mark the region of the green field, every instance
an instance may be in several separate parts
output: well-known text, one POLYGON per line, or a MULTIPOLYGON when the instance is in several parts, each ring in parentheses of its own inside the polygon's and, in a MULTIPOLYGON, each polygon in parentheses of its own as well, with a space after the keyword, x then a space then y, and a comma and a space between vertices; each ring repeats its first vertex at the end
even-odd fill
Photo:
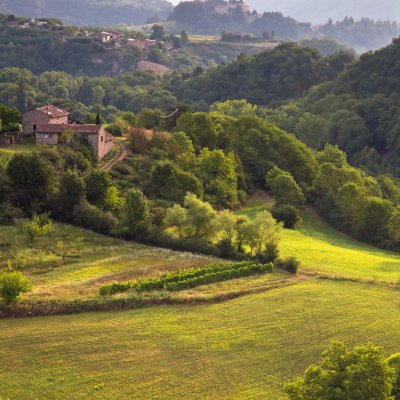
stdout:
POLYGON ((32 280, 34 291, 23 298, 30 300, 36 299, 85 298, 98 296, 98 290, 101 285, 119 280, 128 280, 150 275, 158 275, 164 272, 181 268, 202 266, 212 262, 213 258, 205 256, 156 248, 99 235, 86 230, 66 225, 56 224, 48 237, 37 237, 33 243, 29 243, 26 236, 18 226, 0 227, 0 265, 5 266, 10 258, 15 267, 18 262, 19 268, 32 280), (57 253, 56 243, 60 241, 70 245, 70 251, 64 261, 57 253), (13 251, 16 243, 19 247, 16 261, 13 251), (81 242, 76 245, 72 242, 77 238, 82 238, 81 242))
POLYGON ((191 307, 183 306, 157 307, 117 313, 98 313, 68 316, 0 321, 2 339, 0 348, 1 366, 0 394, 11 399, 262 399, 283 399, 282 383, 302 372, 308 364, 317 360, 320 352, 331 338, 344 338, 349 345, 371 342, 383 346, 387 355, 400 349, 400 328, 399 293, 394 289, 375 287, 365 284, 311 279, 291 286, 212 305, 191 307))
POLYGON ((207 35, 189 35, 189 38, 190 42, 207 42, 212 41, 212 42, 221 40, 219 39, 221 38, 217 36, 207 35))
MULTIPOLYGON (((0 321, 1 340, 0 345, 0 398, 23 399, 284 399, 283 383, 302 373, 307 365, 318 360, 320 353, 330 339, 341 338, 350 346, 370 342, 383 347, 385 354, 389 355, 400 350, 400 316, 398 282, 400 275, 400 260, 398 255, 357 242, 330 227, 309 209, 304 215, 304 224, 296 231, 284 230, 280 247, 282 256, 296 255, 302 263, 300 275, 292 276, 281 272, 206 285, 174 294, 178 298, 189 300, 189 305, 156 306, 121 312, 104 312, 0 321), (220 302, 218 295, 234 294, 233 299, 220 302), (347 276, 356 282, 336 279, 347 276), (197 302, 200 297, 209 304, 197 302)), ((211 257, 160 249, 106 237, 66 225, 57 225, 49 237, 39 238, 30 245, 18 226, 0 228, 0 263, 4 265, 12 253, 6 246, 16 240, 21 246, 19 258, 34 284, 34 292, 25 296, 24 301, 55 299, 97 298, 100 285, 111 282, 159 275, 165 271, 194 266, 202 266, 213 261, 211 257), (71 254, 64 260, 50 250, 59 239, 69 244, 76 236, 85 238, 80 245, 72 246, 71 254)), ((241 212, 253 217, 258 210, 271 208, 272 200, 263 195, 252 199, 241 212)))
MULTIPOLYGON (((400 283, 400 258, 398 254, 382 250, 377 248, 357 241, 335 230, 323 221, 312 210, 308 210, 302 215, 304 222, 297 230, 284 230, 280 247, 282 257, 296 256, 301 262, 301 273, 316 273, 330 276, 352 278, 359 280, 382 282, 394 284, 400 283)), ((250 201, 249 205, 239 212, 252 217, 258 211, 264 209, 270 209, 273 203, 271 199, 259 197, 250 201)))

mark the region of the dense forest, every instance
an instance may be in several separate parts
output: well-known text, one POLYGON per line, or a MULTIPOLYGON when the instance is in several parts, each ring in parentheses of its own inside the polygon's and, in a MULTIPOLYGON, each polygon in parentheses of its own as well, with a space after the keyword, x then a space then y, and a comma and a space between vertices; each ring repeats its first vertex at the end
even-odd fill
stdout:
POLYGON ((327 58, 322 57, 316 50, 299 46, 293 43, 287 43, 279 46, 271 52, 264 52, 250 57, 242 56, 228 65, 207 71, 199 76, 195 73, 184 77, 172 77, 168 86, 179 99, 189 102, 204 100, 209 103, 227 99, 246 99, 251 103, 262 105, 270 105, 288 99, 298 98, 304 94, 306 90, 315 85, 333 77, 338 73, 342 71, 346 63, 352 61, 353 57, 349 52, 337 53, 327 58))
MULTIPOLYGON (((396 226, 398 215, 399 193, 398 182, 384 173, 398 174, 398 105, 399 73, 396 61, 399 56, 400 42, 398 38, 389 46, 377 52, 365 54, 357 61, 349 52, 340 52, 324 58, 315 50, 291 43, 280 45, 276 49, 253 56, 241 56, 233 63, 204 72, 198 69, 188 74, 176 74, 163 78, 144 72, 134 72, 112 77, 75 77, 62 72, 46 72, 37 76, 25 69, 7 68, 0 71, 0 102, 24 111, 46 103, 53 103, 72 111, 75 118, 93 122, 98 112, 109 124, 109 129, 118 134, 128 130, 136 152, 142 154, 142 158, 119 168, 112 176, 120 190, 124 191, 137 184, 148 198, 183 203, 186 192, 192 192, 218 209, 235 207, 255 188, 266 188, 277 198, 294 196, 290 206, 301 208, 307 203, 314 205, 326 219, 342 230, 358 238, 385 247, 398 248, 396 226), (174 132, 172 149, 167 137, 156 135, 152 143, 146 144, 140 129, 174 132), (291 193, 279 194, 281 185, 288 180, 291 193), (160 117, 177 108, 179 112, 171 120, 160 117), (220 175, 207 169, 220 164, 220 175), (377 214, 376 221, 371 218, 372 212, 377 214)), ((276 210, 276 216, 285 219, 294 210, 276 210)))
POLYGON ((137 112, 146 107, 157 108, 166 111, 175 106, 177 102, 187 103, 195 110, 207 110, 210 104, 215 101, 233 98, 248 98, 249 102, 256 104, 271 105, 301 96, 312 86, 332 78, 344 68, 345 63, 354 59, 349 53, 339 53, 328 58, 322 57, 316 50, 291 44, 285 44, 271 51, 264 52, 254 56, 240 56, 235 62, 205 72, 200 68, 196 68, 193 72, 184 74, 174 74, 163 78, 147 72, 137 71, 110 77, 101 76, 97 77, 75 76, 62 72, 46 72, 36 75, 27 69, 7 68, 0 70, 0 102, 9 106, 17 105, 21 111, 29 110, 44 103, 53 103, 80 114, 80 118, 93 117, 93 113, 100 112, 106 120, 112 119, 119 110, 137 112))
POLYGON ((3 0, 0 4, 0 13, 13 14, 20 16, 32 18, 41 17, 56 17, 62 19, 64 23, 72 25, 89 26, 115 26, 119 24, 140 24, 145 23, 150 19, 165 18, 172 8, 172 6, 168 1, 162 0, 84 0, 3 0))
POLYGON ((313 88, 305 98, 298 103, 283 107, 277 112, 276 119, 282 121, 278 124, 285 129, 295 133, 304 141, 317 148, 327 142, 339 145, 348 155, 351 162, 372 172, 383 171, 399 175, 399 117, 400 113, 398 92, 400 87, 398 59, 400 55, 400 39, 395 39, 393 44, 373 53, 367 53, 361 56, 358 62, 348 65, 345 71, 332 81, 313 88))

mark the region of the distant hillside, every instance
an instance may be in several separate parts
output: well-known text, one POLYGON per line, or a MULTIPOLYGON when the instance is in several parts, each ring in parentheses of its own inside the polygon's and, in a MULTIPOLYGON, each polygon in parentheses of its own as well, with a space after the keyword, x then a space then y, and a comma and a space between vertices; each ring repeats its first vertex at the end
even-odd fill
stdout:
POLYGON ((340 20, 347 16, 359 19, 364 17, 387 20, 387 19, 400 21, 400 4, 399 0, 383 0, 379 1, 375 0, 284 0, 247 0, 248 4, 253 8, 260 12, 267 11, 277 11, 301 21, 309 21, 315 23, 321 23, 326 22, 330 17, 334 20, 340 20))
POLYGON ((74 25, 81 25, 102 26, 124 24, 142 24, 155 17, 164 19, 172 9, 172 4, 165 0, 2 0, 0 3, 0 13, 7 13, 27 17, 56 17, 62 19, 65 24, 74 25))
POLYGON ((362 167, 374 173, 384 172, 393 174, 400 178, 400 103, 399 99, 400 83, 400 39, 396 39, 391 45, 373 53, 367 53, 361 56, 358 62, 349 65, 347 69, 334 80, 313 88, 300 104, 297 111, 291 110, 284 119, 279 115, 280 121, 286 121, 280 126, 296 134, 301 140, 314 147, 321 147, 328 142, 337 145, 348 154, 350 160, 354 165, 362 167))
POLYGON ((205 101, 210 104, 216 101, 221 101, 231 99, 246 99, 253 104, 270 106, 283 101, 300 97, 311 87, 332 78, 343 69, 344 64, 353 59, 350 53, 337 54, 328 59, 321 56, 317 50, 305 47, 301 47, 293 43, 279 45, 276 49, 251 56, 240 55, 233 63, 210 70, 198 75, 196 71, 185 79, 180 76, 171 79, 170 89, 175 96, 188 103, 192 103, 200 101, 205 101))

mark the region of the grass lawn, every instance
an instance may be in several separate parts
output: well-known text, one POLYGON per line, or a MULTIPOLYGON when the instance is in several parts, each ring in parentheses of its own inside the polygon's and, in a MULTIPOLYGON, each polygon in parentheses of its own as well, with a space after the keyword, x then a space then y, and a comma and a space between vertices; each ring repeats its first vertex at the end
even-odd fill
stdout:
MULTIPOLYGON (((382 250, 377 248, 357 241, 339 232, 324 222, 311 210, 307 210, 303 215, 304 224, 295 230, 284 230, 280 247, 282 257, 296 256, 302 263, 300 272, 325 274, 364 280, 370 280, 395 284, 400 283, 400 258, 399 254, 382 250)), ((258 196, 252 199, 244 209, 238 212, 253 218, 258 211, 269 209, 273 206, 273 200, 267 197, 258 196)))
POLYGON ((16 152, 24 152, 33 151, 37 149, 38 147, 36 144, 36 140, 34 135, 29 135, 31 136, 27 136, 23 137, 23 143, 5 147, 0 150, 13 153, 16 152))
POLYGON ((201 266, 213 262, 214 258, 188 253, 161 249, 99 235, 92 232, 67 225, 55 224, 54 228, 49 237, 40 237, 30 244, 26 236, 21 232, 19 227, 9 226, 0 228, 0 266, 6 266, 9 259, 14 263, 19 263, 21 270, 32 279, 34 290, 29 294, 24 297, 34 299, 69 298, 86 298, 96 296, 101 285, 119 280, 129 280, 148 275, 157 275, 164 272, 180 268, 201 266), (55 253, 57 241, 61 241, 70 246, 71 251, 65 259, 55 253), (81 242, 75 245, 73 241, 78 237, 83 238, 81 242), (17 244, 20 249, 16 254, 17 262, 13 250, 17 244))
POLYGON ((2 339, 0 343, 0 397, 14 399, 217 399, 258 399, 279 400, 284 399, 282 383, 302 373, 306 366, 319 360, 319 354, 331 338, 343 338, 349 346, 371 342, 382 346, 387 355, 400 350, 400 314, 397 290, 357 283, 310 279, 294 285, 217 304, 198 306, 164 306, 117 313, 100 313, 0 321, 2 339))

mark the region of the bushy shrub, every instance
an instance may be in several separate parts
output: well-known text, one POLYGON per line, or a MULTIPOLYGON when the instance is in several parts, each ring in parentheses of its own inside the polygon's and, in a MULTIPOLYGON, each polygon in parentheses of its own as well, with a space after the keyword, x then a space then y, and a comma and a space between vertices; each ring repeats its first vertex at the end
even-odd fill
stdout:
POLYGON ((21 272, 12 271, 8 271, 0 274, 0 296, 7 305, 11 304, 16 302, 21 294, 31 291, 31 285, 29 279, 24 276, 21 272))
POLYGON ((111 233, 116 226, 117 222, 116 218, 109 212, 104 212, 97 207, 89 204, 85 200, 78 205, 74 211, 74 223, 78 225, 95 231, 101 233, 111 233))
POLYGON ((276 261, 278 259, 279 255, 279 248, 277 244, 273 242, 271 242, 266 244, 264 252, 257 254, 257 258, 260 262, 265 263, 272 263, 276 261))
POLYGON ((400 400, 400 353, 396 353, 391 356, 387 359, 387 361, 390 367, 394 369, 396 376, 396 380, 391 393, 395 400, 400 400))
POLYGON ((292 205, 280 205, 282 206, 277 206, 273 208, 272 213, 273 217, 279 222, 283 222, 285 228, 289 229, 293 229, 302 223, 302 219, 300 215, 300 211, 292 205))
POLYGON ((288 272, 293 274, 297 274, 298 270, 298 269, 300 266, 300 262, 294 257, 290 257, 284 260, 281 260, 277 263, 279 268, 283 269, 288 272))
POLYGON ((118 163, 113 167, 113 171, 115 171, 122 175, 132 175, 134 172, 133 168, 128 165, 122 163, 118 163))
POLYGON ((230 240, 228 239, 222 239, 222 240, 218 242, 217 246, 218 252, 220 257, 224 257, 234 259, 237 255, 237 250, 230 240))

